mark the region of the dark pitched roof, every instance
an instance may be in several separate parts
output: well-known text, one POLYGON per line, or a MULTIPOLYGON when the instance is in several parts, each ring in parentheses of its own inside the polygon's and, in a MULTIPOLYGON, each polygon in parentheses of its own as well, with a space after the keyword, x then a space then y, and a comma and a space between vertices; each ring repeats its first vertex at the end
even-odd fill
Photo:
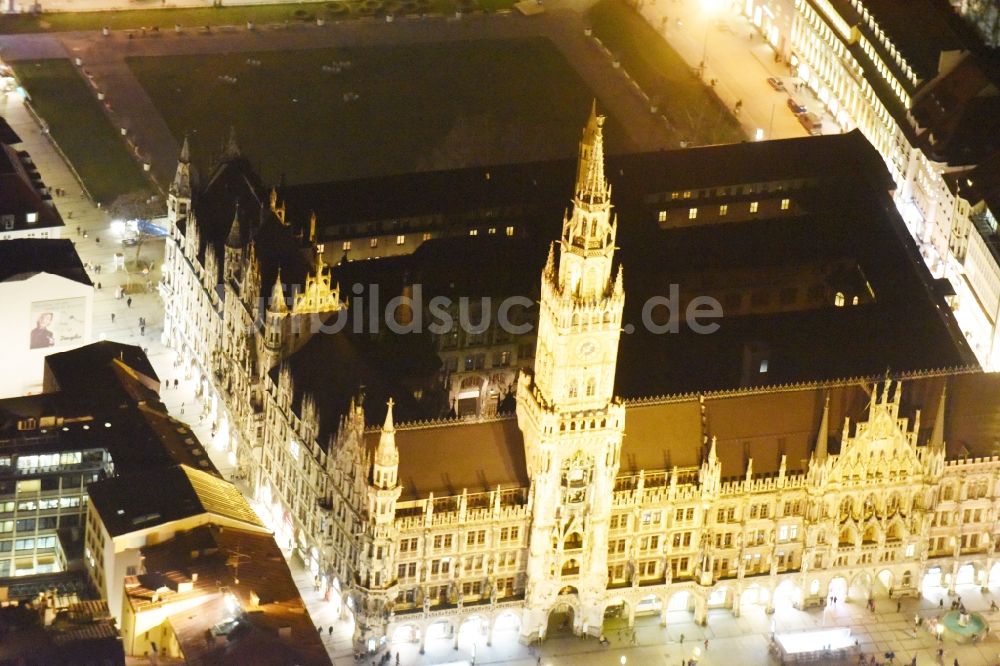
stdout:
MULTIPOLYGON (((386 331, 377 338, 353 334, 346 329, 337 333, 317 333, 288 360, 294 383, 296 409, 306 391, 314 396, 320 420, 319 442, 325 444, 330 434, 336 430, 340 417, 346 413, 352 399, 359 399, 364 405, 366 418, 369 424, 381 423, 385 418, 387 400, 391 397, 396 401, 395 412, 399 420, 414 420, 440 415, 445 407, 438 385, 440 361, 426 335, 396 335, 386 331)), ((272 378, 277 382, 279 369, 272 370, 272 378)))
MULTIPOLYGON (((395 440, 400 453, 398 480, 403 489, 401 500, 424 498, 431 492, 438 496, 460 494, 465 488, 470 492, 486 492, 497 489, 522 488, 529 485, 522 437, 516 419, 508 417, 478 422, 444 422, 433 425, 402 426, 396 429, 395 440)), ((380 431, 375 430, 365 433, 365 446, 373 451, 379 442, 380 431)))
POLYGON ((204 513, 231 519, 253 527, 264 527, 238 490, 232 484, 213 475, 181 465, 171 467, 162 467, 111 478, 88 485, 88 492, 92 505, 98 512, 105 526, 113 537, 163 524, 204 513))
POLYGON ((967 55, 945 74, 923 86, 914 98, 910 113, 922 131, 916 142, 931 159, 954 166, 977 164, 1000 149, 1000 97, 995 93, 1000 81, 1000 68, 983 58, 967 55))
POLYGON ((9 145, 21 143, 21 139, 13 129, 4 117, 0 116, 0 143, 9 145))
MULTIPOLYGON (((622 473, 699 466, 707 453, 711 436, 716 437, 723 478, 744 476, 748 460, 752 457, 754 474, 776 474, 784 454, 788 472, 803 471, 814 450, 825 402, 829 396, 828 446, 831 453, 839 451, 846 417, 853 424, 865 420, 875 378, 816 385, 685 396, 657 401, 638 402, 627 405, 621 469, 622 473)), ((943 388, 948 388, 945 430, 948 457, 993 455, 1000 438, 1000 422, 995 413, 996 400, 1000 399, 1000 375, 977 373, 939 374, 904 380, 900 417, 909 417, 911 427, 917 411, 921 411, 918 442, 925 445, 933 431, 943 388)))
MULTIPOLYGON (((46 190, 39 174, 27 153, 16 151, 6 143, 0 142, 0 215, 13 216, 13 230, 37 230, 63 226, 63 221, 46 190), (28 214, 35 214, 36 218, 33 222, 28 220, 28 214)), ((5 224, 0 231, 8 230, 5 224)))
POLYGON ((42 272, 53 274, 78 282, 87 286, 93 286, 71 240, 65 239, 13 239, 0 241, 0 282, 26 278, 42 272))
POLYGON ((158 393, 160 385, 158 376, 141 348, 135 345, 109 341, 100 341, 75 349, 46 356, 46 391, 62 391, 86 395, 98 390, 121 388, 121 382, 116 381, 115 368, 121 368, 129 376, 153 393, 153 397, 158 393))

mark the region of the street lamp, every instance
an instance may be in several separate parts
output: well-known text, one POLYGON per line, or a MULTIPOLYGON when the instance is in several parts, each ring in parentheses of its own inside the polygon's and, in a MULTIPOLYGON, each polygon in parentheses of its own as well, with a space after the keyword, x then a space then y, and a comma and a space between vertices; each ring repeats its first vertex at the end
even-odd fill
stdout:
POLYGON ((623 654, 620 658, 620 664, 623 666, 627 663, 627 657, 624 655, 623 654))

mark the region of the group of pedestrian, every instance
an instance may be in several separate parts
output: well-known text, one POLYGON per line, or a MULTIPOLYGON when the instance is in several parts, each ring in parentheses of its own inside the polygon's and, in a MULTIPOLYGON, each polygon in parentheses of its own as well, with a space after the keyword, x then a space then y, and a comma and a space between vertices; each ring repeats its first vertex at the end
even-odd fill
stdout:
POLYGON ((146 321, 144 317, 139 317, 139 321, 140 335, 144 336, 146 325, 146 321))

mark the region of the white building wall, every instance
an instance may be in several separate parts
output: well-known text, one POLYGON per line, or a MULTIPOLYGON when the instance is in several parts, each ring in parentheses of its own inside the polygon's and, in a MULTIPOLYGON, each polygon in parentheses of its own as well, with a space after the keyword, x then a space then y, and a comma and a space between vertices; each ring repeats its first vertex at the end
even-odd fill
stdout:
POLYGON ((42 392, 44 357, 48 354, 70 350, 93 342, 92 328, 93 308, 93 287, 53 274, 39 273, 24 280, 13 279, 0 283, 0 301, 4 306, 4 315, 0 320, 0 368, 5 369, 0 375, 0 398, 42 392), (38 336, 32 343, 32 332, 46 313, 53 314, 48 328, 52 337, 38 336))

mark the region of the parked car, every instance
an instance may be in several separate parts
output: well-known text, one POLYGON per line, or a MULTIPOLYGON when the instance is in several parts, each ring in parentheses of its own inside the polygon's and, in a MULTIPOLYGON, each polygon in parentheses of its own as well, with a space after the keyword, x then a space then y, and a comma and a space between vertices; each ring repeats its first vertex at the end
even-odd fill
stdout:
POLYGON ((779 91, 784 91, 785 87, 782 81, 775 77, 768 77, 767 82, 774 90, 779 91))
POLYGON ((812 135, 818 135, 822 134, 822 121, 814 112, 806 112, 798 116, 799 121, 808 132, 812 135))
POLYGON ((803 105, 792 98, 788 98, 787 103, 788 108, 797 116, 803 114, 807 112, 807 108, 803 105))

